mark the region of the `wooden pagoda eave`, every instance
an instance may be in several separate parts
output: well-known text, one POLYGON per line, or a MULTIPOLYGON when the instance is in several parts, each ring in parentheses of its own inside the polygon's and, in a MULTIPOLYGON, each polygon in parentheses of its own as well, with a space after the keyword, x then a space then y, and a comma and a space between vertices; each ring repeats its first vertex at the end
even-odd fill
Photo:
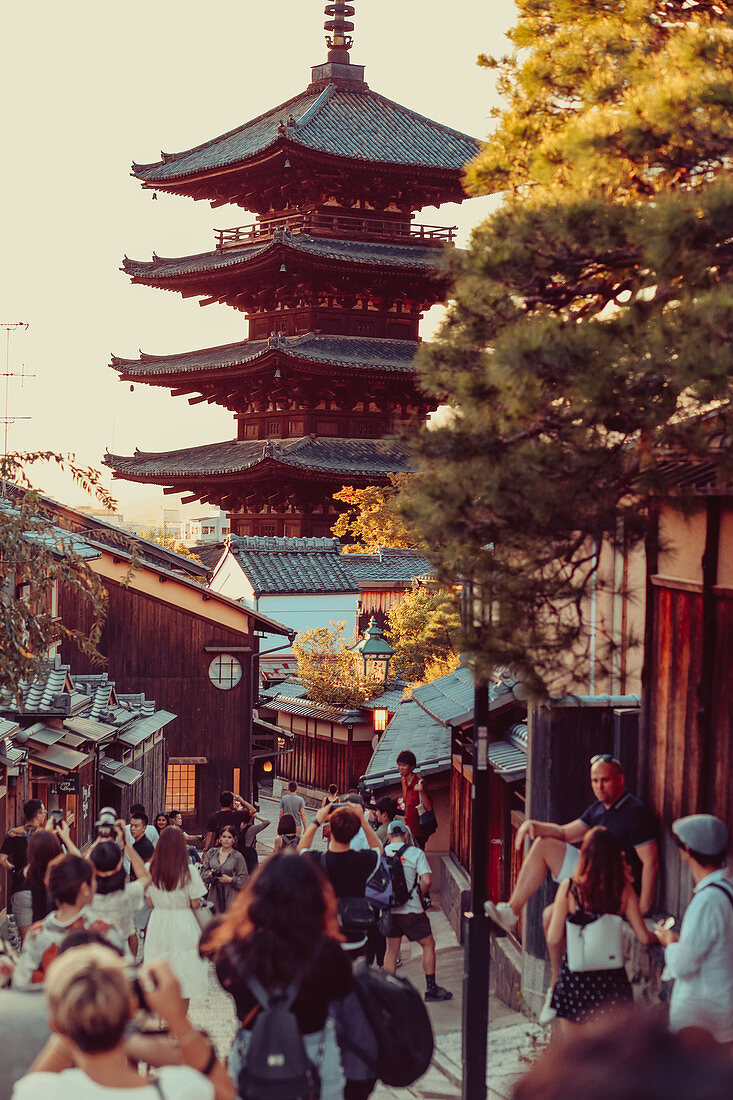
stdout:
MULTIPOLYGON (((377 177, 379 188, 402 191, 407 185, 428 192, 434 198, 437 190, 441 202, 461 202, 467 197, 461 183, 463 169, 445 168, 354 159, 316 150, 282 137, 264 150, 230 165, 207 168, 179 178, 159 180, 136 176, 144 188, 209 201, 214 208, 231 203, 255 210, 257 205, 248 206, 247 197, 269 190, 275 193, 290 185, 298 172, 298 187, 306 182, 305 172, 311 171, 315 183, 337 180, 342 188, 346 183, 360 195, 370 177, 377 177), (285 168, 285 161, 290 161, 291 168, 285 168), (275 172, 281 177, 273 180, 275 172)), ((424 205, 440 205, 426 197, 424 205)))
MULTIPOLYGON (((119 381, 169 388, 175 397, 197 392, 203 393, 205 387, 240 381, 244 383, 261 373, 270 374, 284 369, 301 379, 307 380, 312 377, 320 379, 333 377, 334 373, 350 381, 354 380, 355 367, 350 364, 306 360, 284 355, 274 349, 248 363, 232 366, 222 365, 193 373, 172 371, 168 374, 153 373, 146 375, 121 371, 119 381)), ((403 370, 397 371, 378 367, 359 367, 357 376, 375 384, 397 385, 414 382, 416 376, 413 364, 407 364, 403 370)))
POLYGON ((358 473, 335 470, 319 470, 287 464, 270 457, 264 457, 260 463, 241 471, 200 474, 160 475, 136 474, 131 471, 121 472, 113 468, 113 478, 141 483, 162 485, 165 496, 186 492, 211 491, 212 486, 230 486, 233 492, 249 484, 259 485, 276 477, 280 485, 283 473, 292 481, 326 484, 344 484, 365 485, 387 483, 390 473, 358 473))

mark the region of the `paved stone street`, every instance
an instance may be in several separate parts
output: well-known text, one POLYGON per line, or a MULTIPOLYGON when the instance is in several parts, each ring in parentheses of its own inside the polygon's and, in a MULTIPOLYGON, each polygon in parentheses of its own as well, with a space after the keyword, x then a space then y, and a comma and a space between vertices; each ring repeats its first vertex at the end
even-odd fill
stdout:
MULTIPOLYGON (((432 895, 435 907, 430 914, 437 947, 437 981, 454 992, 453 1001, 429 1005, 435 1035, 436 1047, 433 1063, 422 1079, 410 1088, 393 1090, 379 1084, 372 1095, 375 1100, 406 1100, 409 1096, 424 1100, 450 1100, 460 1097, 462 1069, 461 1020, 462 1008, 463 951, 439 906, 439 897, 434 889, 432 895)), ((512 1082, 549 1038, 549 1034, 493 997, 490 1008, 488 1074, 489 1100, 505 1100, 510 1094, 512 1082)), ((212 971, 208 996, 192 1000, 190 1010, 192 1020, 209 1031, 221 1054, 225 1055, 231 1043, 236 1026, 231 1000, 219 987, 212 971)), ((412 949, 404 940, 402 954, 404 962, 398 974, 408 978, 422 991, 424 986, 419 947, 412 949)), ((273 828, 262 833, 259 848, 262 857, 269 854, 276 831, 278 803, 263 796, 260 800, 261 813, 273 822, 273 828)), ((307 810, 308 822, 314 815, 307 810)), ((319 835, 317 846, 324 847, 319 835)))

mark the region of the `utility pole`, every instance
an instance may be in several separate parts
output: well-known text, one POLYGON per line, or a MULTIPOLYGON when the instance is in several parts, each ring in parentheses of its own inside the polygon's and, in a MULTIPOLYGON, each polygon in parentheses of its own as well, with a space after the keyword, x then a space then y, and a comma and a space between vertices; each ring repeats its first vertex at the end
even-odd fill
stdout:
MULTIPOLYGON (((490 931, 495 927, 484 911, 484 902, 488 899, 490 779, 489 759, 490 695, 489 682, 485 676, 475 675, 472 769, 472 814, 470 910, 463 915, 464 947, 463 1010, 462 1021, 463 1065, 462 1100, 485 1100, 487 1094, 486 1077, 487 1073, 490 972, 490 931)), ((477 643, 486 628, 486 616, 491 610, 485 599, 485 593, 477 592, 470 581, 464 581, 462 588, 462 617, 464 633, 477 643)))
POLYGON ((486 1081, 488 1046, 490 966, 490 930, 493 924, 484 913, 484 903, 488 897, 489 832, 489 789, 490 775, 488 757, 489 733, 489 685, 485 680, 477 679, 474 691, 474 716, 471 863, 471 908, 464 916, 464 935, 465 941, 463 995, 463 1077, 462 1100, 485 1100, 487 1093, 486 1081))
POLYGON ((3 415, 1 419, 3 424, 3 444, 2 485, 2 497, 6 496, 6 486, 8 446, 8 433, 9 425, 17 420, 30 420, 30 417, 9 416, 9 385, 11 377, 19 377, 23 379, 34 376, 25 374, 23 369, 19 374, 10 370, 10 339, 11 333, 17 330, 28 330, 28 322, 8 322, 0 324, 0 328, 4 329, 6 334, 6 344, 5 371, 0 373, 5 378, 3 415))

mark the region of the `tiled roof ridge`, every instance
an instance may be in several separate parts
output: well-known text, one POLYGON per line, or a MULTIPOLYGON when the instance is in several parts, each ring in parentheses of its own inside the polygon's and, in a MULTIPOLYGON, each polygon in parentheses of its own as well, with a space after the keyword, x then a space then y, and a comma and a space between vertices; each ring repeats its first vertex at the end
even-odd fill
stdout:
POLYGON ((426 267, 439 268, 443 260, 443 250, 422 245, 322 237, 303 232, 297 234, 284 231, 263 244, 246 245, 236 249, 216 250, 175 257, 164 257, 152 252, 152 260, 138 260, 124 255, 121 271, 133 277, 154 277, 161 266, 188 264, 186 272, 170 272, 172 277, 178 274, 192 275, 224 270, 261 257, 279 248, 285 248, 295 252, 376 267, 380 266, 421 268, 426 267), (383 254, 375 259, 362 256, 369 248, 383 254), (393 262, 388 263, 391 255, 393 262))
MULTIPOLYGON (((464 142, 470 142, 478 153, 481 143, 473 136, 437 121, 394 101, 367 87, 344 86, 338 82, 332 82, 322 89, 306 89, 283 103, 228 131, 189 149, 170 154, 161 151, 161 161, 144 164, 132 163, 132 175, 140 179, 157 169, 202 153, 261 124, 276 119, 281 112, 285 130, 276 129, 273 135, 256 148, 255 153, 259 154, 277 144, 282 137, 306 149, 312 149, 306 142, 298 140, 298 132, 307 133, 310 124, 317 120, 323 109, 335 95, 368 99, 392 109, 440 135, 452 137, 464 142), (300 118, 288 124, 286 112, 301 100, 311 100, 300 118)), ((166 175, 162 182, 190 177, 200 171, 200 167, 191 167, 175 175, 166 175)), ((251 151, 240 156, 230 163, 242 164, 253 156, 251 151)), ((403 162, 384 160, 382 164, 404 167, 403 162)), ((343 158, 343 154, 333 150, 331 155, 343 158)), ((457 168, 447 168, 452 174, 457 168)), ((359 160, 358 156, 344 159, 359 160)))
MULTIPOLYGON (((109 367, 119 372, 149 366, 153 372, 159 364, 168 364, 170 373, 174 374, 181 369, 204 372, 222 367, 230 368, 247 364, 274 352, 294 359, 316 364, 334 364, 351 367, 354 363, 345 355, 329 350, 330 344, 342 344, 358 356, 360 349, 369 354, 364 367, 377 371, 384 367, 394 367, 395 361, 402 360, 406 369, 413 370, 413 359, 420 345, 419 340, 309 332, 280 339, 277 347, 272 347, 269 339, 239 341, 181 352, 154 354, 141 351, 136 359, 112 355, 109 367), (200 357, 213 359, 218 355, 221 361, 191 365, 190 360, 200 357), (379 362, 381 350, 384 362, 379 362)), ((158 373, 167 373, 164 366, 158 373)))
MULTIPOLYGON (((136 176, 141 173, 171 162, 205 150, 214 146, 220 142, 226 140, 289 107, 300 99, 312 97, 315 93, 304 90, 277 106, 263 112, 258 116, 232 129, 191 148, 171 154, 167 154, 161 151, 161 161, 144 164, 132 162, 132 175, 136 176)), ((315 98, 320 100, 320 95, 315 98)), ((274 144, 274 140, 268 144, 274 144)), ((269 147, 265 145, 263 149, 269 147)))
POLYGON ((143 363, 153 363, 185 357, 194 354, 204 355, 208 353, 224 352, 234 349, 249 347, 252 351, 252 355, 242 359, 243 363, 250 358, 255 358, 263 348, 267 346, 268 340, 238 341, 196 349, 192 352, 184 352, 159 354, 149 353, 139 349, 139 358, 134 359, 119 356, 112 354, 110 365, 114 368, 127 365, 135 365, 143 363))
POLYGON ((231 550, 256 550, 260 552, 270 552, 327 553, 340 556, 340 540, 336 538, 320 537, 288 537, 250 536, 229 535, 228 539, 231 550))

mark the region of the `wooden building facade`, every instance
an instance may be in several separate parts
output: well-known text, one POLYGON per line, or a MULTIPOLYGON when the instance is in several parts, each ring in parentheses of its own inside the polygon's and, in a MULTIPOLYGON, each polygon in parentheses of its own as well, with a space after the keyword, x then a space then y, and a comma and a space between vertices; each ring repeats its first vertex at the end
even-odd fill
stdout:
MULTIPOLYGON (((287 635, 286 628, 155 562, 137 559, 130 574, 130 553, 101 546, 101 554, 93 566, 103 579, 108 593, 107 617, 99 646, 119 691, 144 694, 177 716, 165 730, 165 736, 149 763, 155 773, 165 765, 164 792, 143 779, 128 801, 143 801, 150 814, 163 809, 181 809, 190 832, 201 832, 209 814, 217 808, 222 789, 238 790, 247 798, 251 791, 252 773, 251 746, 253 707, 258 685, 258 631, 287 635)), ((71 626, 85 626, 89 612, 70 590, 59 594, 64 621, 71 626)), ((90 671, 89 662, 68 642, 63 649, 75 666, 90 671)), ((126 765, 136 767, 136 745, 128 747, 126 765)))
POLYGON ((659 550, 655 561, 650 562, 650 594, 647 630, 648 680, 645 686, 645 721, 648 732, 641 758, 650 803, 662 824, 661 900, 673 914, 683 911, 692 888, 671 841, 669 827, 675 818, 700 811, 715 814, 733 829, 733 661, 733 500, 729 494, 710 492, 699 496, 693 508, 682 508, 669 499, 659 511, 659 550))

